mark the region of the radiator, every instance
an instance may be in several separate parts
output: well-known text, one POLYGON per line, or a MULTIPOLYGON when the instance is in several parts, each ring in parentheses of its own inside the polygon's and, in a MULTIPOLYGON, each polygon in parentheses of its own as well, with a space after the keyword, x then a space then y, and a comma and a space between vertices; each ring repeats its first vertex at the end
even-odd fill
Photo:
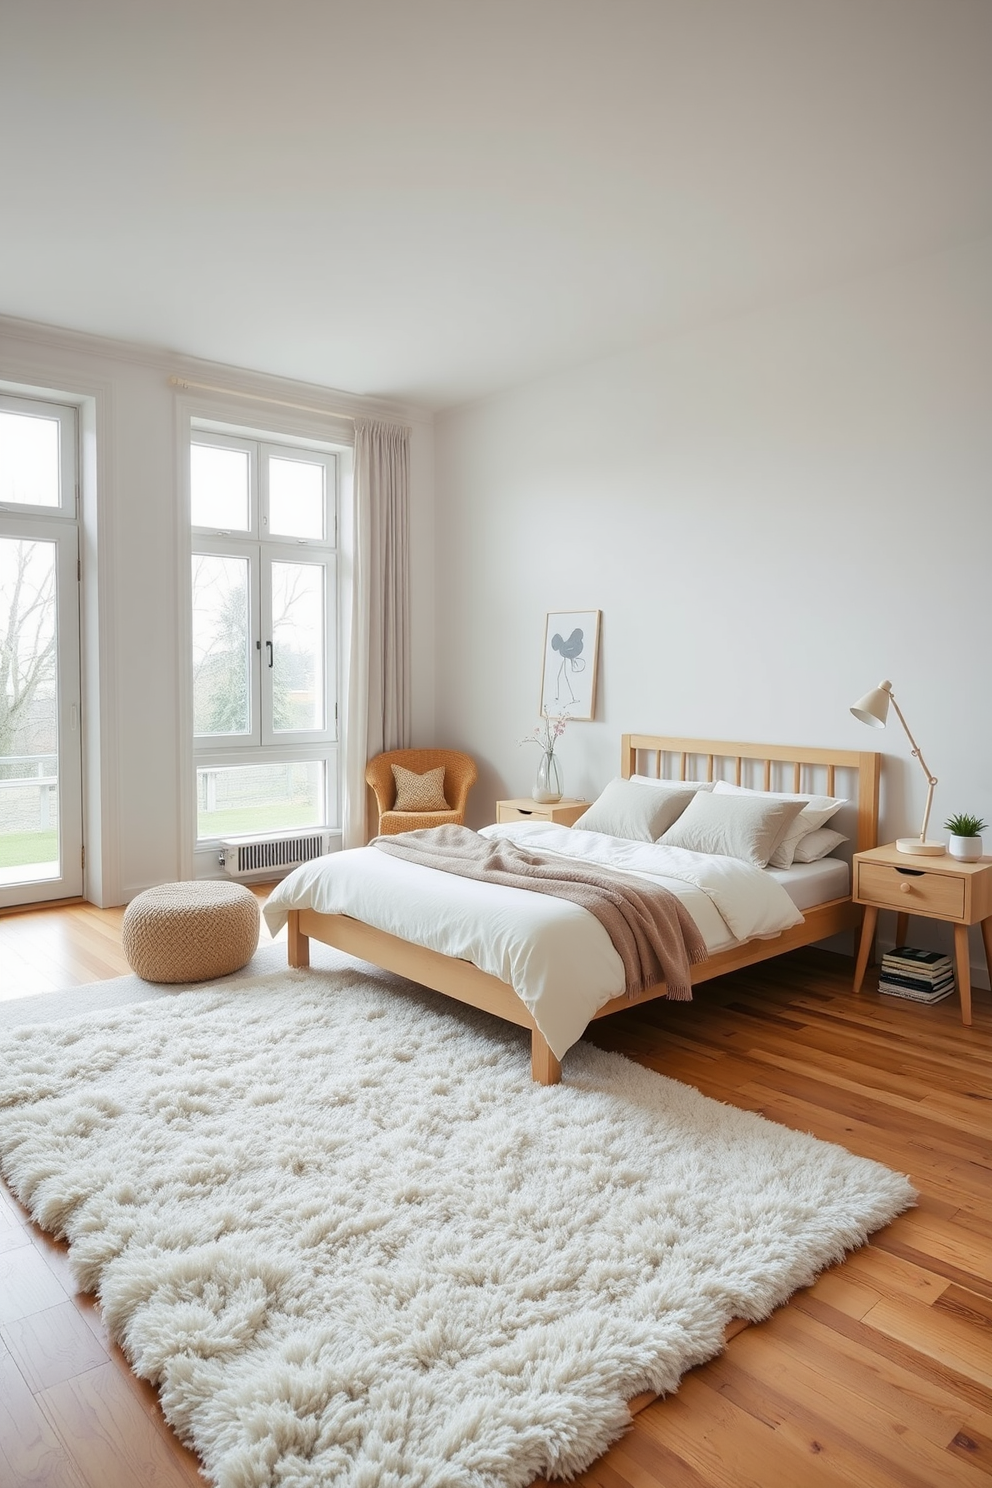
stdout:
POLYGON ((236 837, 222 840, 220 860, 228 875, 239 880, 280 876, 305 862, 328 853, 338 833, 326 828, 313 828, 263 839, 255 836, 236 837))

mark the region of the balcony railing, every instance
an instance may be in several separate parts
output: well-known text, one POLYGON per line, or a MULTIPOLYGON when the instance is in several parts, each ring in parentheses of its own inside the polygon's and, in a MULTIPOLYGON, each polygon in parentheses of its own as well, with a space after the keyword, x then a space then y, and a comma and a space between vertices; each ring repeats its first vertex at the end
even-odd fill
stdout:
POLYGON ((48 831, 57 824, 58 756, 53 753, 40 755, 4 756, 0 761, 0 831, 48 831), (36 802, 31 802, 37 792, 36 802))

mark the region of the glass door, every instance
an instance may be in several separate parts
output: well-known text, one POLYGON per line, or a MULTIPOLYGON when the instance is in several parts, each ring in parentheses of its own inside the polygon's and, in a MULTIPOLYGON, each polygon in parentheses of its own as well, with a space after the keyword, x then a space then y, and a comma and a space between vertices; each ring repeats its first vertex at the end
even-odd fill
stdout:
POLYGON ((75 452, 70 410, 5 398, 0 403, 0 907, 80 895, 83 887, 78 572, 78 534, 70 457, 75 452))

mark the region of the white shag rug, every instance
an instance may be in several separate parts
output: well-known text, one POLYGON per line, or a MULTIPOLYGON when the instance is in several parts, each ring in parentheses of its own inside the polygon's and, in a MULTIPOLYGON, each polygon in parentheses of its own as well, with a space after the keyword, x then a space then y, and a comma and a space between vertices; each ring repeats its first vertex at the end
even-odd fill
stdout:
POLYGON ((530 1082, 527 1038, 508 1026, 387 976, 285 971, 62 1022, 5 1031, 0 1038, 0 1164, 10 1185, 43 1227, 67 1239, 80 1285, 99 1294, 105 1317, 139 1374, 158 1386, 166 1417, 222 1488, 498 1488, 581 1471, 630 1425, 626 1402, 644 1391, 672 1392, 684 1371, 721 1351, 724 1326, 737 1315, 757 1321, 915 1200, 909 1181, 878 1164, 712 1100, 613 1054, 580 1044, 565 1059, 563 1085, 545 1089, 530 1082))

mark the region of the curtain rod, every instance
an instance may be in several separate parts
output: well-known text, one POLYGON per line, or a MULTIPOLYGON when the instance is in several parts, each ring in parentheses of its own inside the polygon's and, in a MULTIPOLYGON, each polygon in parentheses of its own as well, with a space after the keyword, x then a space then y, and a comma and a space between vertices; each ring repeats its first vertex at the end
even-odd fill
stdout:
POLYGON ((168 379, 170 385, 183 389, 193 389, 223 394, 227 396, 243 398, 287 408, 292 410, 317 414, 325 417, 341 419, 356 423, 355 415, 333 412, 327 409, 253 393, 242 390, 237 390, 190 380, 174 375, 168 379))

